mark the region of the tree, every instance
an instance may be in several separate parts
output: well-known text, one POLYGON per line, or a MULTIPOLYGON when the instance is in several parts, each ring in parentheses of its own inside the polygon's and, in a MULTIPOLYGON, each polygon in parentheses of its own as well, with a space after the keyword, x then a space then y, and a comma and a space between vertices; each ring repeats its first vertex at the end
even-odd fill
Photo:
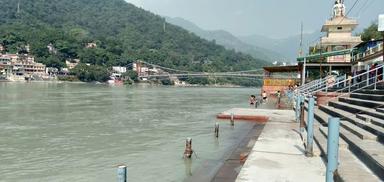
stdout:
POLYGON ((36 60, 44 64, 48 67, 52 67, 60 69, 61 68, 66 67, 66 66, 65 62, 60 60, 56 55, 50 55, 50 56, 46 58, 45 57, 41 57, 36 60))
POLYGON ((132 70, 128 70, 126 73, 122 74, 123 77, 127 77, 131 79, 132 81, 137 82, 138 80, 138 76, 137 72, 132 70))
POLYGON ((378 39, 382 39, 382 35, 381 34, 378 30, 378 24, 376 23, 372 23, 369 27, 365 28, 363 32, 360 34, 363 41, 369 41, 373 39, 378 40, 378 39))
POLYGON ((109 79, 110 74, 108 70, 104 67, 95 65, 91 65, 89 66, 85 64, 81 63, 71 70, 71 74, 74 75, 76 75, 79 79, 80 80, 86 82, 90 82, 94 81, 105 82, 109 79))

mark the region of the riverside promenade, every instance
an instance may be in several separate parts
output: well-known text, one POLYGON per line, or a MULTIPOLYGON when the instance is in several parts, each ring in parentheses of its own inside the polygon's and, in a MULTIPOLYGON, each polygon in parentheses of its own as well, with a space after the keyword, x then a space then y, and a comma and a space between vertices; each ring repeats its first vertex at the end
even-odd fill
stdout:
MULTIPOLYGON (((250 152, 246 161, 237 176, 236 182, 241 182, 274 181, 325 181, 325 174, 326 168, 321 158, 317 154, 313 157, 306 157, 304 144, 299 129, 299 124, 295 120, 295 112, 292 110, 270 109, 258 109, 234 108, 219 114, 222 116, 230 115, 233 113, 234 116, 248 116, 256 118, 265 118, 262 116, 268 116, 265 126, 250 152)), ((258 108, 271 108, 271 103, 275 103, 271 101, 258 108)))

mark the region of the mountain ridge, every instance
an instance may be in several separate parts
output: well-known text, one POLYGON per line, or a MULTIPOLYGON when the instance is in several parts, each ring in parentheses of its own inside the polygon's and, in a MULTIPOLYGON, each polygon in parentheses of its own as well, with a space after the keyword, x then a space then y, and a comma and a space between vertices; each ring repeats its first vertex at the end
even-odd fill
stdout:
POLYGON ((256 58, 267 59, 270 63, 277 59, 281 59, 285 57, 273 51, 263 48, 263 45, 255 46, 245 42, 234 35, 224 30, 205 30, 201 28, 192 22, 188 20, 178 17, 165 17, 167 22, 181 27, 191 32, 196 34, 196 35, 208 40, 215 40, 217 44, 221 45, 229 49, 234 49, 234 50, 249 54, 256 58))

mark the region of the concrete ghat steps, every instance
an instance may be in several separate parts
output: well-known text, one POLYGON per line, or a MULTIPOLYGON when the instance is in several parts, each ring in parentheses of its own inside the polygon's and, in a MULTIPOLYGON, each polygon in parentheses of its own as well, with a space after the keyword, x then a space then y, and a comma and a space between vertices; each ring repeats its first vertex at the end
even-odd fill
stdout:
POLYGON ((353 133, 360 138, 364 140, 377 140, 384 143, 384 128, 381 127, 373 124, 372 123, 368 123, 358 118, 353 114, 347 112, 341 109, 329 107, 330 106, 320 106, 320 109, 333 116, 340 117, 341 119, 341 126, 353 133))
POLYGON ((330 106, 347 111, 351 113, 358 114, 365 114, 376 117, 382 119, 384 119, 384 113, 377 112, 375 109, 371 108, 364 107, 356 105, 340 102, 331 101, 327 104, 330 106))
POLYGON ((384 95, 372 94, 356 93, 351 93, 350 96, 351 98, 362 99, 367 100, 380 101, 384 102, 384 95))
POLYGON ((328 126, 328 121, 329 115, 324 112, 321 110, 317 108, 315 108, 314 114, 314 118, 321 124, 324 126, 328 126))
MULTIPOLYGON (((320 125, 325 126, 327 126, 328 122, 328 115, 316 107, 314 109, 314 117, 315 121, 317 121, 320 125)), ((305 120, 307 120, 308 105, 306 103, 305 108, 305 120)))
POLYGON ((380 143, 376 141, 370 140, 362 140, 352 133, 347 130, 343 128, 340 128, 340 137, 348 143, 349 149, 351 151, 374 173, 382 180, 384 180, 384 146, 380 143))
MULTIPOLYGON (((319 127, 319 130, 322 135, 327 138, 328 138, 328 128, 326 127, 319 127)), ((348 144, 343 140, 340 138, 339 139, 339 148, 343 148, 346 149, 348 148, 348 144)))
POLYGON ((382 113, 384 113, 384 108, 376 108, 376 111, 382 113))
POLYGON ((341 102, 347 103, 364 107, 375 108, 384 106, 384 102, 371 100, 360 99, 356 98, 352 98, 340 97, 339 100, 341 102))
MULTIPOLYGON (((373 182, 380 181, 377 176, 373 175, 365 165, 354 156, 352 152, 347 149, 348 148, 339 147, 339 157, 338 176, 340 179, 340 181, 350 181, 355 182, 353 181, 359 182, 363 181, 368 182, 373 182)), ((324 135, 319 132, 320 128, 314 130, 314 136, 315 142, 318 146, 321 152, 321 154, 325 162, 327 162, 327 139, 324 135)), ((339 143, 340 141, 344 141, 340 138, 339 143)), ((323 129, 327 130, 324 126, 323 129)))
POLYGON ((384 120, 374 117, 364 114, 356 114, 356 117, 364 121, 369 122, 373 124, 384 128, 384 120))
POLYGON ((348 121, 344 120, 340 120, 340 122, 341 126, 345 128, 347 130, 354 134, 360 138, 364 140, 377 140, 377 136, 363 129, 358 127, 354 124, 353 124, 348 121))
POLYGON ((368 132, 357 126, 352 124, 353 125, 346 124, 349 122, 344 120, 348 118, 346 117, 351 117, 350 114, 342 110, 334 108, 327 106, 320 106, 320 110, 325 111, 323 112, 327 113, 332 116, 339 117, 341 118, 341 126, 344 127, 349 130, 360 138, 363 139, 367 139, 376 140, 377 137, 371 133, 368 132), (351 131, 352 130, 354 131, 351 131))
POLYGON ((355 92, 357 93, 370 94, 380 95, 384 95, 384 90, 377 90, 369 89, 371 90, 364 89, 363 90, 359 90, 355 92))

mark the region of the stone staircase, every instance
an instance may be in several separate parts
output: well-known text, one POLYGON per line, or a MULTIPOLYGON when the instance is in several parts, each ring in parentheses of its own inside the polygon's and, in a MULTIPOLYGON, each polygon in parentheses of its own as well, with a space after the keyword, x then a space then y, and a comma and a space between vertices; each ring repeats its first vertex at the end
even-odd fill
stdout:
POLYGON ((384 90, 362 90, 355 93, 351 93, 348 97, 341 97, 336 101, 330 101, 328 106, 318 105, 315 109, 315 131, 314 135, 316 144, 318 145, 326 162, 327 142, 327 130, 328 118, 332 116, 341 118, 340 119, 339 161, 338 176, 340 181, 384 181, 384 90))

